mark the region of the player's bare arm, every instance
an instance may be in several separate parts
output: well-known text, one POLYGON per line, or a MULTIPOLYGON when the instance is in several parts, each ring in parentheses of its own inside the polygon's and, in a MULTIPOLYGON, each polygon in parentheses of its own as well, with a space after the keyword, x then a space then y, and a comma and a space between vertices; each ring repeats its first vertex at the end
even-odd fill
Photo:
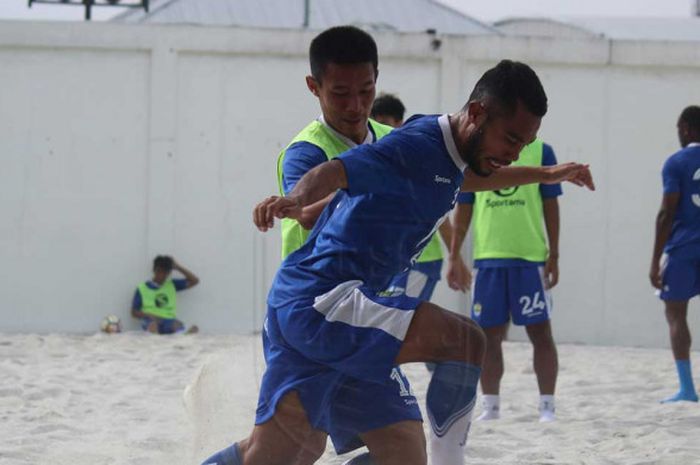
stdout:
POLYGON ((187 288, 195 287, 199 282, 199 278, 191 271, 183 266, 173 258, 173 269, 181 273, 185 277, 187 284, 187 288))
POLYGON ((548 241, 548 248, 549 250, 547 260, 544 269, 544 277, 547 290, 551 289, 558 283, 559 277, 558 258, 559 260, 559 242, 560 220, 559 207, 557 197, 547 199, 543 199, 543 213, 548 241))
POLYGON ((555 165, 539 167, 502 167, 489 176, 479 176, 468 170, 460 190, 471 192, 497 190, 514 186, 534 183, 553 184, 567 181, 581 187, 586 187, 591 190, 595 190, 595 185, 588 165, 572 162, 555 165))
POLYGON ((452 236, 449 248, 447 279, 448 284, 451 289, 466 292, 471 286, 471 282, 472 278, 470 270, 461 258, 461 249, 470 225, 473 211, 473 205, 469 204, 458 204, 455 208, 452 236))
POLYGON ((662 289, 662 279, 660 267, 660 260, 665 246, 671 234, 673 222, 680 199, 680 193, 672 193, 670 194, 665 194, 662 199, 662 203, 656 219, 656 229, 653 253, 649 276, 652 286, 658 289, 662 289))
POLYGON ((303 228, 308 230, 312 229, 322 212, 335 195, 333 192, 321 200, 303 208, 300 216, 297 220, 303 228))
POLYGON ((274 226, 274 218, 286 218, 299 219, 302 215, 305 207, 309 206, 327 197, 336 191, 347 187, 347 179, 344 166, 339 160, 332 160, 319 165, 305 174, 299 181, 287 197, 271 196, 261 202, 254 208, 253 215, 254 224, 263 233, 274 226))

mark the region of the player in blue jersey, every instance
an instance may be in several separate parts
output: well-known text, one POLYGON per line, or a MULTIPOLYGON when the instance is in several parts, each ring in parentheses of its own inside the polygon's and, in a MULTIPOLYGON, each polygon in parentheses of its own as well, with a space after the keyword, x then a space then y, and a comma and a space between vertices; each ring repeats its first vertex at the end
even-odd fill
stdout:
POLYGON ((697 403, 698 399, 692 377, 690 358, 691 337, 687 322, 688 299, 700 294, 700 106, 690 106, 683 110, 677 124, 679 138, 682 149, 667 159, 662 169, 663 187, 663 199, 656 221, 656 233, 649 278, 653 286, 659 290, 660 298, 665 302, 665 315, 669 325, 671 344, 680 383, 679 392, 661 402, 692 401, 697 403))
MULTIPOLYGON (((338 191, 320 217, 303 246, 283 261, 270 290, 263 339, 267 367, 261 386, 255 425, 250 436, 209 458, 205 464, 313 464, 322 453, 329 434, 339 454, 366 444, 374 461, 382 465, 423 465, 427 462, 420 413, 406 379, 397 374, 397 365, 412 362, 434 362, 436 367, 427 392, 427 411, 431 419, 431 434, 457 446, 465 443, 484 351, 484 334, 471 320, 405 294, 394 296, 379 295, 395 274, 409 268, 447 213, 452 209, 459 190, 490 190, 528 183, 553 183, 567 180, 593 188, 588 166, 572 163, 550 167, 503 168, 516 159, 523 146, 534 139, 546 109, 546 96, 536 74, 525 64, 504 60, 481 77, 464 108, 450 115, 416 117, 376 143, 355 148, 307 172, 288 196, 267 198, 254 209, 254 223, 263 232, 272 227, 275 218, 298 218, 305 207, 338 191)), ((446 447, 453 455, 436 455, 436 463, 450 465, 463 462, 463 450, 446 447)))

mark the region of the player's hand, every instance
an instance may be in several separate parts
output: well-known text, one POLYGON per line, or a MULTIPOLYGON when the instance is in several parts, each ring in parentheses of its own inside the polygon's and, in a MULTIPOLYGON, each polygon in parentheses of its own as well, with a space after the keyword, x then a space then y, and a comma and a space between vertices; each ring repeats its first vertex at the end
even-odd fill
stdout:
POLYGON ((590 190, 595 191, 595 186, 589 166, 587 165, 571 162, 557 165, 549 166, 544 168, 546 172, 543 183, 548 184, 553 184, 567 181, 581 187, 586 187, 590 190))
POLYGON ((290 218, 294 219, 299 218, 302 212, 302 208, 297 199, 290 197, 271 196, 256 205, 253 212, 253 222, 260 231, 265 232, 274 226, 274 218, 290 218))
POLYGON ((554 256, 550 256, 547 260, 544 267, 544 277, 545 289, 550 289, 556 286, 558 282, 559 278, 558 257, 554 256))
POLYGON ((464 262, 461 256, 450 257, 448 261, 447 281, 450 288, 457 291, 465 292, 471 288, 472 275, 469 269, 464 262))
POLYGON ((653 263, 650 269, 649 275, 650 281, 653 287, 657 289, 662 290, 663 286, 662 279, 662 275, 660 267, 658 263, 653 263))

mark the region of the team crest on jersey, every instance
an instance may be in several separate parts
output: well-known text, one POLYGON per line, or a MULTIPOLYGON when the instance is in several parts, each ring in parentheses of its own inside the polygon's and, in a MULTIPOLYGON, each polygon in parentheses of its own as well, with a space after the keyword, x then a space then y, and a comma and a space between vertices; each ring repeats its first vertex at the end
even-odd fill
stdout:
POLYGON ((473 305, 473 309, 474 315, 478 317, 481 314, 482 310, 482 305, 478 302, 473 305))

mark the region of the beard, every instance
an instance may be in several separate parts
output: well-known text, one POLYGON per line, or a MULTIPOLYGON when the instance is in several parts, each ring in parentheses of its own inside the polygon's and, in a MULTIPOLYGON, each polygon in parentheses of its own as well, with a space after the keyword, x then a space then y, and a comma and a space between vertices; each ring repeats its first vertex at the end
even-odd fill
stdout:
POLYGON ((479 176, 486 177, 492 174, 492 171, 486 171, 481 168, 480 161, 483 157, 483 151, 482 147, 483 143, 483 130, 486 124, 485 122, 481 127, 468 141, 464 151, 459 154, 462 160, 467 163, 469 169, 479 176))

